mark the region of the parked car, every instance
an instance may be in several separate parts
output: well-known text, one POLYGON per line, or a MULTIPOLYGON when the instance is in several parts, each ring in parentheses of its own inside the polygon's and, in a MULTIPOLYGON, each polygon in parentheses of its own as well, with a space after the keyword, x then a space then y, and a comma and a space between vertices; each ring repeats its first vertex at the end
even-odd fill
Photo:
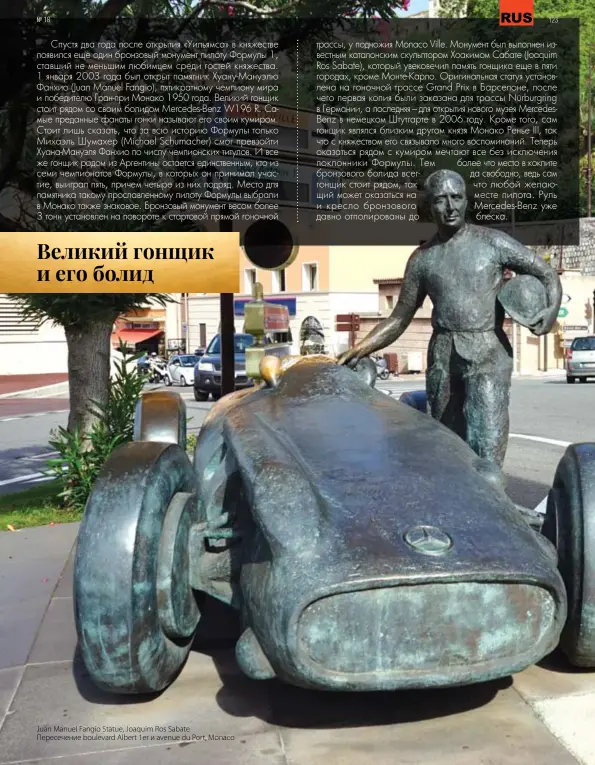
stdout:
MULTIPOLYGON (((215 401, 221 396, 221 347, 220 336, 216 335, 209 344, 204 355, 197 362, 194 374, 194 397, 196 401, 207 401, 210 393, 215 401)), ((235 389, 247 388, 253 385, 254 381, 246 375, 246 363, 245 350, 254 343, 254 337, 248 334, 236 334, 234 338, 235 366, 235 389)))
POLYGON ((585 336, 583 337, 578 337, 573 340, 567 356, 567 383, 574 383, 578 378, 583 384, 590 377, 595 378, 595 336, 585 336))
POLYGON ((169 377, 167 385, 178 384, 184 387, 193 383, 194 373, 194 369, 199 358, 197 355, 175 355, 169 361, 167 367, 169 377))

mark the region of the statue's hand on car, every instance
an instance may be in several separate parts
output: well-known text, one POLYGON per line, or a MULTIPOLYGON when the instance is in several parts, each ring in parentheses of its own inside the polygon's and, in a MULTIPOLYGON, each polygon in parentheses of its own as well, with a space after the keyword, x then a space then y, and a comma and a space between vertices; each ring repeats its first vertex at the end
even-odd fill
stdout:
POLYGON ((361 351, 356 345, 341 354, 336 361, 340 365, 345 365, 351 368, 355 367, 360 359, 365 355, 361 351))

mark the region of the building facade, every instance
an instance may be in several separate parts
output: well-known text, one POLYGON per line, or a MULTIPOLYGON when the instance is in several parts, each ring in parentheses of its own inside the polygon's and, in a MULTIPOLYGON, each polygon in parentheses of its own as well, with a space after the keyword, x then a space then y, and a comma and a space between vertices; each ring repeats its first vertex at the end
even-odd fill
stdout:
POLYGON ((166 350, 165 336, 166 322, 166 309, 158 304, 153 303, 145 307, 136 309, 121 317, 116 321, 112 335, 112 346, 116 349, 122 341, 130 351, 165 354, 166 350))
MULTIPOLYGON (((253 285, 257 282, 262 283, 265 296, 281 300, 289 307, 290 323, 295 353, 299 352, 299 339, 302 322, 309 317, 317 319, 323 329, 326 353, 339 353, 348 347, 349 339, 348 333, 336 331, 336 316, 345 313, 365 314, 378 313, 378 289, 375 278, 402 272, 413 247, 340 248, 334 247, 300 247, 296 260, 283 271, 274 272, 257 269, 242 253, 240 271, 241 294, 236 295, 236 332, 243 332, 243 302, 251 298, 253 285)), ((189 351, 206 346, 219 331, 220 315, 220 295, 210 294, 176 295, 176 303, 167 307, 166 332, 167 338, 183 336, 189 351)))
MULTIPOLYGON (((1 375, 58 374, 68 374, 68 355, 66 337, 62 327, 54 325, 49 320, 41 323, 26 319, 16 304, 6 294, 0 294, 0 352, 2 356, 1 375)), ((130 351, 165 352, 166 309, 158 305, 150 305, 145 308, 136 310, 125 316, 121 317, 115 322, 112 337, 112 351, 118 348, 121 339, 130 351)))
MULTIPOLYGON (((336 316, 355 312, 360 318, 360 329, 355 339, 360 340, 381 320, 390 314, 397 302, 407 261, 414 247, 356 247, 303 247, 296 259, 285 271, 274 272, 258 270, 241 254, 241 293, 235 296, 236 314, 235 332, 243 332, 242 304, 251 297, 252 287, 257 281, 263 284, 265 297, 284 301, 289 308, 294 353, 299 353, 300 326, 306 318, 312 317, 318 321, 324 333, 325 352, 332 355, 339 354, 348 347, 349 333, 336 331, 336 316)), ((565 347, 577 335, 595 333, 593 306, 595 277, 585 275, 580 269, 559 271, 564 294, 559 321, 553 332, 544 337, 535 337, 530 331, 507 318, 504 327, 514 350, 516 374, 528 374, 565 368, 565 347)), ((166 308, 166 339, 184 337, 188 352, 200 347, 204 348, 219 331, 220 317, 220 295, 206 294, 175 295, 176 302, 166 308)), ((395 344, 383 351, 397 354, 399 373, 426 371, 428 345, 431 334, 432 302, 427 298, 408 328, 395 344)))
POLYGON ((62 374, 67 372, 67 345, 64 331, 62 327, 52 325, 49 321, 40 323, 25 319, 21 311, 8 295, 0 294, 0 353, 2 357, 2 375, 62 374))

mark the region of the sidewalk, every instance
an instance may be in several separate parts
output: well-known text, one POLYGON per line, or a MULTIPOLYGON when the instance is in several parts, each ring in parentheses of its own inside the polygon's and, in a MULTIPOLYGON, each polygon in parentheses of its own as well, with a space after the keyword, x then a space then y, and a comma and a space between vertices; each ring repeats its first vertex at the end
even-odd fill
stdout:
POLYGON ((64 373, 57 373, 53 374, 23 375, 4 375, 0 376, 0 399, 18 396, 26 396, 35 397, 34 394, 42 393, 44 395, 57 394, 67 390, 68 384, 68 375, 64 373))
MULTIPOLYGON (((514 371, 512 377, 515 379, 542 379, 561 377, 565 377, 566 373, 566 369, 552 369, 547 371, 525 372, 521 373, 514 371)), ((385 382, 392 381, 396 381, 405 382, 409 380, 414 381, 425 380, 425 373, 415 373, 411 374, 407 373, 402 373, 396 376, 392 376, 385 382)))
POLYGON ((591 721, 595 713, 595 672, 579 672, 552 660, 509 679, 464 688, 394 693, 318 693, 270 681, 250 681, 238 670, 230 644, 216 647, 197 646, 173 686, 157 697, 117 697, 94 688, 76 653, 72 592, 72 549, 78 524, 0 533, 0 764, 32 762, 40 765, 226 765, 360 765, 369 760, 378 765, 480 765, 595 765, 595 742, 591 721), (144 737, 132 731, 111 741, 104 727, 143 728, 144 737), (49 726, 50 740, 41 739, 38 726, 49 726), (159 732, 170 736, 170 741, 159 740, 159 732))

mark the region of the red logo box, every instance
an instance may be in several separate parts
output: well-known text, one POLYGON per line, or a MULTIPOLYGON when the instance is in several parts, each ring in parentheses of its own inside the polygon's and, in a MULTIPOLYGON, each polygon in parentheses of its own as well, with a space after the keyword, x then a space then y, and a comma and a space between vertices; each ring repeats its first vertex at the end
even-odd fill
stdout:
POLYGON ((534 0, 500 0, 500 5, 499 26, 534 26, 534 0))

